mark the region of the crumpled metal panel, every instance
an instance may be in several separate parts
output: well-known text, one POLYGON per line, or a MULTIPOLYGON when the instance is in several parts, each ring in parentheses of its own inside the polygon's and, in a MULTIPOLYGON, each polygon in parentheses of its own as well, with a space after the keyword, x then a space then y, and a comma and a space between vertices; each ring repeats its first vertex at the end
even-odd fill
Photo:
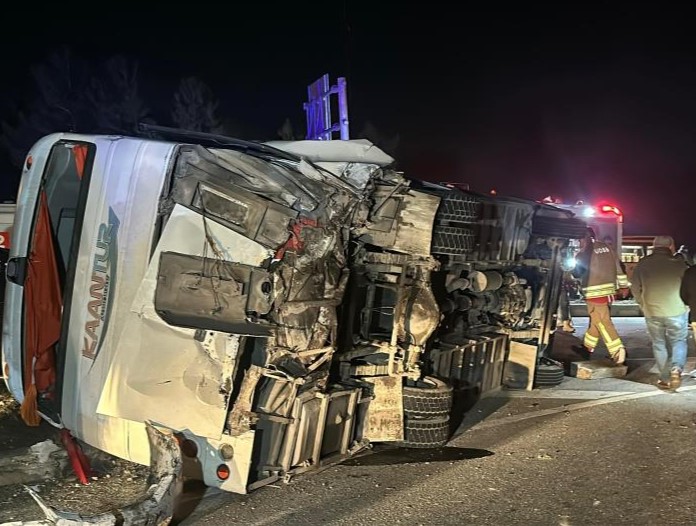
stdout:
POLYGON ((366 243, 398 252, 415 255, 429 256, 432 240, 433 223, 437 212, 440 200, 437 196, 411 190, 405 194, 396 187, 381 186, 375 193, 375 202, 369 218, 370 223, 357 231, 360 239, 366 243))
POLYGON ((306 181, 297 182, 297 172, 293 173, 280 165, 268 163, 250 155, 235 151, 207 149, 201 146, 187 146, 181 148, 177 164, 170 194, 165 201, 165 209, 176 203, 191 204, 199 183, 210 183, 222 188, 233 186, 264 197, 277 204, 298 210, 314 210, 325 195, 326 189, 317 184, 305 184, 306 181))
MULTIPOLYGON (((298 216, 297 212, 251 193, 235 187, 219 189, 212 185, 200 183, 190 205, 200 210, 202 214, 270 248, 275 249, 287 241, 290 222, 298 216)), ((181 203, 187 205, 190 203, 181 203)))

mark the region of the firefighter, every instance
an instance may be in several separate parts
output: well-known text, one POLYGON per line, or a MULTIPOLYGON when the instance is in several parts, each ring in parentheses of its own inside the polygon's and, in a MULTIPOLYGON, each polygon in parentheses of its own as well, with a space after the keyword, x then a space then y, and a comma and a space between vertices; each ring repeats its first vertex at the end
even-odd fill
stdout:
POLYGON ((586 300, 590 321, 589 326, 584 336, 583 343, 588 352, 592 353, 599 342, 600 337, 604 341, 610 357, 616 366, 624 363, 626 358, 626 351, 622 341, 617 332, 610 315, 610 307, 619 288, 624 296, 629 286, 628 280, 620 266, 617 256, 610 246, 603 242, 596 240, 594 231, 588 227, 585 238, 581 243, 581 248, 576 257, 577 263, 573 273, 581 282, 581 290, 586 300))

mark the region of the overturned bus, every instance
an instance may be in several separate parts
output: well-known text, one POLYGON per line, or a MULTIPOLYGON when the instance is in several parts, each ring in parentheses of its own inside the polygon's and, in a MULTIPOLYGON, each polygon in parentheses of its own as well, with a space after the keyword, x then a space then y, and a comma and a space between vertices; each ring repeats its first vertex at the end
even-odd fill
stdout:
POLYGON ((561 381, 563 370, 544 360, 553 331, 561 274, 560 261, 569 240, 584 236, 584 223, 568 212, 538 202, 484 195, 408 178, 393 169, 393 159, 367 141, 312 141, 256 143, 150 127, 145 137, 54 134, 39 140, 26 157, 18 200, 7 278, 2 357, 5 380, 29 421, 33 412, 88 444, 119 457, 146 465, 151 461, 146 424, 175 431, 191 467, 208 485, 239 493, 347 458, 373 443, 389 442, 406 447, 438 447, 446 444, 463 409, 452 402, 461 392, 479 396, 504 385, 518 389, 561 381))

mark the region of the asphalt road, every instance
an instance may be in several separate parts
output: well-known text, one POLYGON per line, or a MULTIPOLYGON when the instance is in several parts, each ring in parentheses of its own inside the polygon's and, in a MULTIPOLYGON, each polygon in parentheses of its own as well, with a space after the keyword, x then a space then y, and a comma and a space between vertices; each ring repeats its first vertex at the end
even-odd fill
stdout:
MULTIPOLYGON (((444 450, 420 452, 383 449, 319 473, 296 478, 289 483, 266 487, 246 496, 208 493, 181 524, 326 525, 456 524, 531 525, 696 524, 696 381, 686 380, 680 393, 664 393, 650 384, 657 378, 651 372, 650 350, 642 319, 622 319, 616 321, 629 349, 631 372, 626 379, 581 380, 567 379, 560 387, 532 392, 503 393, 483 401, 470 412, 459 435, 444 450)), ((576 320, 581 335, 584 320, 576 320)))
MULTIPOLYGON (((444 449, 419 451, 381 447, 368 454, 314 474, 297 477, 288 484, 273 484, 247 495, 188 490, 176 523, 183 525, 363 525, 451 525, 611 525, 696 524, 696 380, 687 380, 679 393, 666 393, 655 388, 650 348, 642 318, 616 320, 629 352, 629 375, 624 379, 579 380, 567 377, 559 387, 531 391, 503 391, 484 400, 468 412, 458 435, 444 449)), ((40 519, 41 513, 19 487, 6 486, 0 490, 0 518, 40 519)), ((693 338, 690 334, 690 366, 695 365, 693 338)), ((585 320, 577 319, 578 335, 582 336, 585 320)), ((568 345, 574 338, 564 337, 568 345)), ((604 357, 599 349, 596 358, 604 357)))

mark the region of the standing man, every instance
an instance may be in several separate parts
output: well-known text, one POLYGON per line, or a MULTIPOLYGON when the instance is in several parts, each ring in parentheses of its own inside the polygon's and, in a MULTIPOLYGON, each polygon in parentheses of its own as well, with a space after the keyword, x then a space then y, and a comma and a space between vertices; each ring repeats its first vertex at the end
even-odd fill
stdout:
POLYGON ((633 273, 631 289, 636 300, 643 311, 655 359, 660 372, 658 387, 662 388, 677 389, 681 384, 681 375, 685 365, 687 356, 688 310, 680 296, 683 275, 688 268, 684 259, 680 255, 675 256, 674 240, 669 236, 655 236, 653 253, 640 260, 633 273))
POLYGON ((583 343, 588 352, 593 352, 601 337, 604 341, 611 360, 617 365, 624 364, 626 357, 626 350, 616 330, 610 315, 610 307, 618 289, 626 290, 629 286, 627 278, 621 269, 616 253, 606 243, 596 240, 594 231, 588 227, 585 239, 581 243, 581 249, 576 257, 577 263, 573 274, 581 280, 581 291, 586 299, 590 324, 584 336, 583 343))

